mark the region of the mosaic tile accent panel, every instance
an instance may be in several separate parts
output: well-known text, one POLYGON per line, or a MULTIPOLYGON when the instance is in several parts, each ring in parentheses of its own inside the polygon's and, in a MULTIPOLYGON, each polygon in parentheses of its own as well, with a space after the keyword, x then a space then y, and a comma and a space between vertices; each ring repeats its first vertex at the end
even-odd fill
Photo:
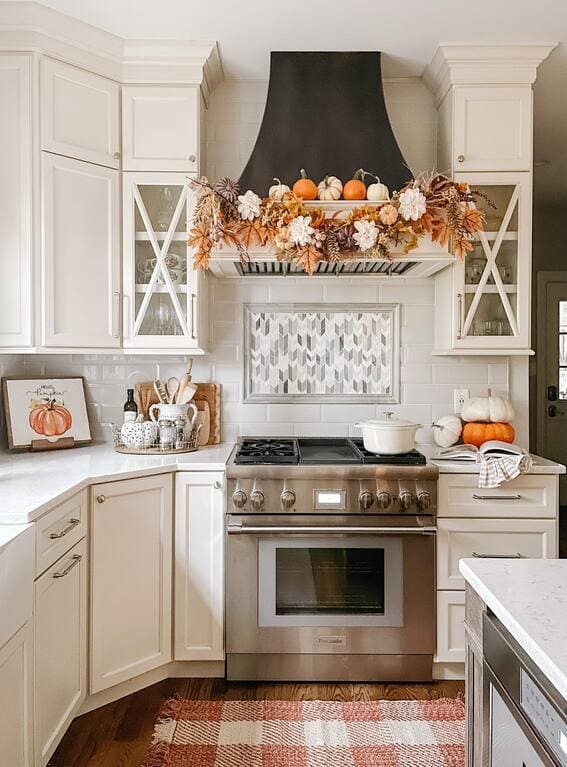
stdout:
POLYGON ((368 305, 360 306, 337 304, 312 305, 291 304, 287 305, 245 305, 245 340, 245 397, 247 401, 278 402, 309 401, 370 401, 378 403, 399 402, 399 305, 368 305))

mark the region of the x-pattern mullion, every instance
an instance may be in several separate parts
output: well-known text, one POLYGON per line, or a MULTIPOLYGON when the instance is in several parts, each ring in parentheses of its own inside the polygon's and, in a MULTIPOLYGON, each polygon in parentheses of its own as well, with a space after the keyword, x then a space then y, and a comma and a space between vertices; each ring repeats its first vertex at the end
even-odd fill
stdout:
POLYGON ((187 198, 187 185, 183 187, 175 210, 161 248, 156 237, 144 202, 137 185, 134 185, 134 198, 156 258, 156 263, 134 324, 133 335, 138 334, 150 304, 151 298, 155 289, 160 272, 172 301, 180 326, 184 335, 189 336, 189 329, 179 301, 178 295, 172 283, 166 263, 166 257, 187 198))
POLYGON ((509 228, 510 221, 519 199, 519 189, 515 186, 492 248, 483 230, 479 232, 478 236, 486 258, 486 264, 472 301, 464 323, 463 334, 467 336, 478 308, 486 285, 491 274, 492 274, 513 334, 518 335, 519 331, 514 313, 500 275, 496 262, 505 234, 509 228))

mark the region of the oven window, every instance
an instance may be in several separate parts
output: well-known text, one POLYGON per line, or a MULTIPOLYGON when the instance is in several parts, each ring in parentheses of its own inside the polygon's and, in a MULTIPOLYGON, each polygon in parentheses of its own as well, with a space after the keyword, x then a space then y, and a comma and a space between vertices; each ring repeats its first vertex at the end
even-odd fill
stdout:
POLYGON ((292 547, 278 547, 275 551, 275 614, 279 616, 304 615, 332 616, 341 615, 384 615, 385 603, 384 548, 292 547))

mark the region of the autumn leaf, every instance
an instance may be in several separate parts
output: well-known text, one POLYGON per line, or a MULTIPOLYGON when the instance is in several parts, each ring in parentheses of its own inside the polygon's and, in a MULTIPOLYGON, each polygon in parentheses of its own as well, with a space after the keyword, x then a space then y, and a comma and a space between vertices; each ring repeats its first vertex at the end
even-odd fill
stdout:
POLYGON ((243 221, 238 228, 238 238, 242 246, 247 249, 255 245, 264 245, 267 238, 267 232, 258 219, 255 219, 250 221, 243 221))
POLYGON ((468 239, 464 238, 454 239, 453 246, 453 251, 455 255, 462 259, 464 259, 467 253, 473 250, 473 245, 468 239))
POLYGON ((443 248, 448 242, 453 232, 451 226, 446 221, 438 219, 434 224, 431 231, 432 240, 439 243, 443 248))
POLYGON ((315 247, 311 245, 309 245, 303 248, 297 250, 296 262, 307 274, 312 275, 315 271, 319 262, 322 258, 321 252, 315 247))
POLYGON ((469 208, 464 212, 463 219, 463 227, 469 234, 473 234, 482 229, 484 221, 484 217, 481 211, 476 207, 474 208, 469 208))
POLYGON ((193 258, 193 270, 204 269, 208 269, 211 255, 211 250, 204 250, 200 249, 195 252, 193 258))
POLYGON ((212 241, 210 237, 209 232, 205 226, 200 225, 195 227, 190 231, 187 243, 198 251, 210 251, 212 247, 212 241))

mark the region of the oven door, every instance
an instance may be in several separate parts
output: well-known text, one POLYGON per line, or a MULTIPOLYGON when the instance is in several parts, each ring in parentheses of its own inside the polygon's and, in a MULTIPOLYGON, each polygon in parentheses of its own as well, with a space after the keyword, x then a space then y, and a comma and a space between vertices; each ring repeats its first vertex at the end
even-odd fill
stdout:
POLYGON ((432 654, 434 650, 434 527, 419 524, 415 517, 413 526, 400 526, 399 518, 371 515, 326 516, 292 515, 229 515, 227 529, 227 652, 234 653, 432 654))

